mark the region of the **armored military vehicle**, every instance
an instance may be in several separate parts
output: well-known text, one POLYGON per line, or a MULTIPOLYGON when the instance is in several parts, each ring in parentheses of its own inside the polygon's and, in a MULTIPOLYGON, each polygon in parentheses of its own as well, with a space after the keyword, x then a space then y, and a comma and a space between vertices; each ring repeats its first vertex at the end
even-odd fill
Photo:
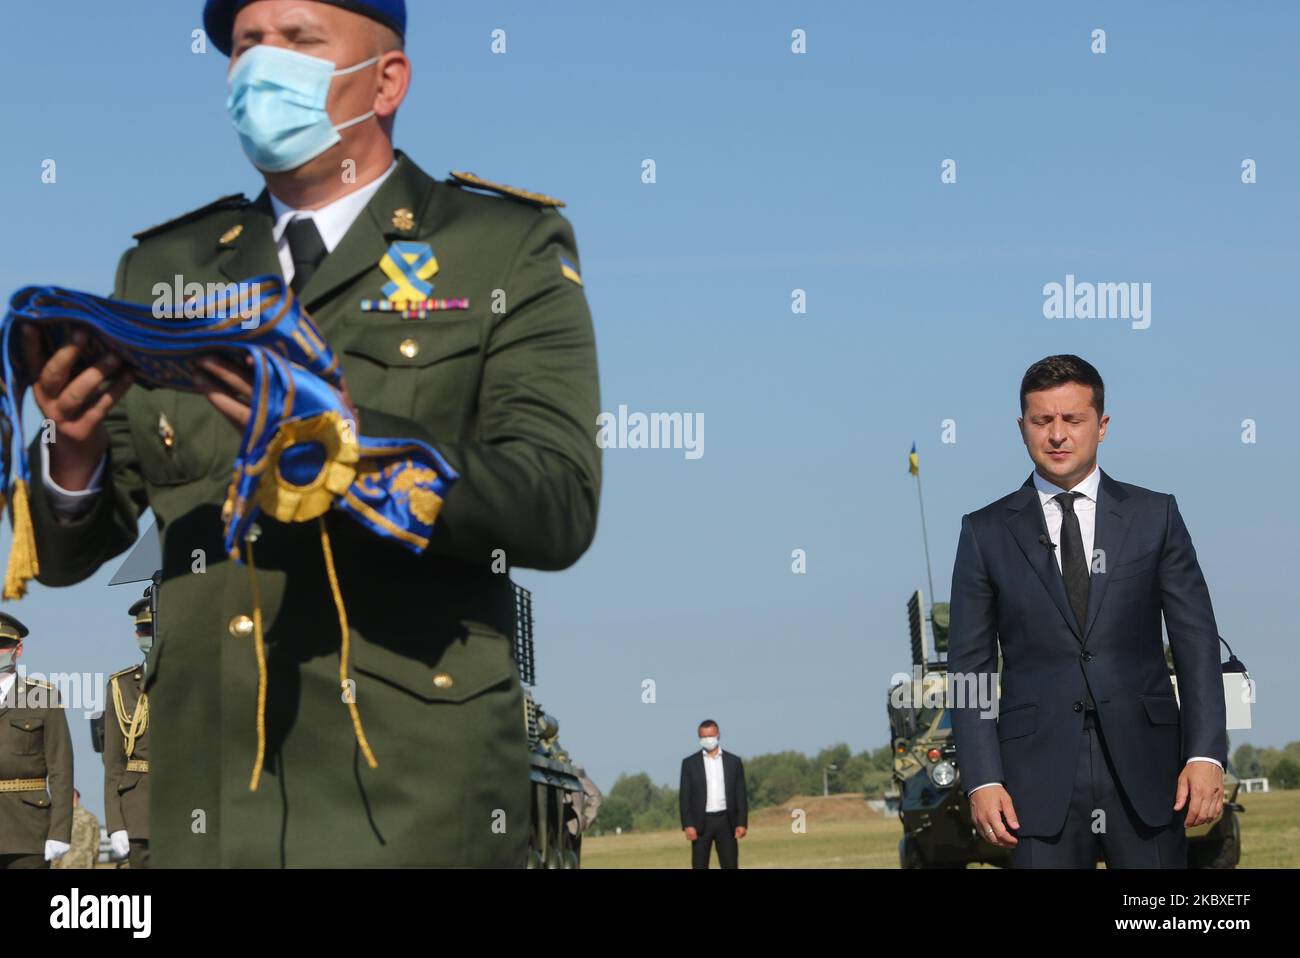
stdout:
MULTIPOLYGON (((889 692, 887 708, 893 754, 893 780, 896 792, 886 797, 896 803, 903 831, 898 848, 902 868, 963 868, 974 862, 1011 868, 1011 851, 993 846, 979 837, 972 826, 969 802, 961 785, 960 763, 946 706, 948 604, 935 602, 929 622, 923 614, 923 596, 919 589, 908 602, 913 668, 910 679, 893 684, 889 692)), ((1225 771, 1223 812, 1216 821, 1188 830, 1190 868, 1233 868, 1239 863, 1241 842, 1239 814, 1244 810, 1236 801, 1239 782, 1229 766, 1225 771)))
POLYGON ((580 866, 581 845, 584 828, 583 804, 586 794, 581 773, 558 741, 559 721, 544 711, 534 698, 530 686, 535 685, 532 601, 531 592, 515 583, 516 617, 513 647, 521 681, 525 686, 525 722, 530 753, 531 817, 527 868, 576 868, 580 866))

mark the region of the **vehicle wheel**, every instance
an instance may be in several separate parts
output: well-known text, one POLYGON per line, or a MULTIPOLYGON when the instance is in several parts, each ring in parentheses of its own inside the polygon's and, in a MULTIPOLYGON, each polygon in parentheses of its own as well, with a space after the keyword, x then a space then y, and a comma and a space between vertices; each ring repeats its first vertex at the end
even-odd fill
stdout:
POLYGON ((525 867, 529 869, 539 869, 544 867, 543 859, 540 851, 537 833, 535 827, 530 828, 527 856, 525 867))

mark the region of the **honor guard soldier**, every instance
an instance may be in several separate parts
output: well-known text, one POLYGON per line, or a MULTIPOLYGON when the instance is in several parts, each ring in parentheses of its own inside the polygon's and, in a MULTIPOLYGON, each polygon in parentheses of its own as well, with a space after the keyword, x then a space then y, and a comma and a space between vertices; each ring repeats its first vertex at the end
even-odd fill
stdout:
POLYGON ((68 851, 71 841, 73 810, 73 752, 66 716, 51 685, 17 675, 17 664, 28 629, 14 617, 0 612, 0 868, 45 868, 68 851))
POLYGON ((342 366, 340 399, 353 410, 359 435, 420 440, 437 449, 458 474, 421 553, 377 535, 335 508, 313 523, 259 519, 234 562, 226 558, 222 513, 252 394, 247 370, 212 357, 192 392, 136 388, 113 353, 85 364, 76 341, 51 352, 26 328, 27 368, 41 371, 32 393, 59 442, 35 445, 31 506, 41 582, 56 587, 80 582, 136 541, 140 512, 151 507, 161 534, 163 558, 155 646, 143 679, 150 710, 166 719, 151 730, 150 806, 150 851, 156 867, 523 867, 530 823, 530 778, 522 690, 511 644, 515 613, 509 566, 558 571, 578 561, 595 534, 601 475, 596 422, 600 410, 594 337, 573 230, 554 198, 461 173, 435 180, 393 145, 394 122, 412 80, 403 0, 207 0, 203 15, 208 41, 232 60, 225 95, 237 139, 267 186, 254 201, 231 195, 140 234, 119 262, 114 299, 151 304, 157 283, 233 284, 270 273, 283 276, 342 366), (192 569, 197 549, 207 558, 204 572, 192 569))
MULTIPOLYGON (((128 858, 131 868, 147 868, 149 863, 149 737, 151 720, 148 695, 144 692, 145 666, 143 662, 115 673, 110 677, 104 745, 106 826, 114 852, 120 858, 128 858)), ((146 595, 130 607, 129 614, 134 618, 136 639, 144 660, 153 644, 153 619, 149 595, 147 590, 146 595)))

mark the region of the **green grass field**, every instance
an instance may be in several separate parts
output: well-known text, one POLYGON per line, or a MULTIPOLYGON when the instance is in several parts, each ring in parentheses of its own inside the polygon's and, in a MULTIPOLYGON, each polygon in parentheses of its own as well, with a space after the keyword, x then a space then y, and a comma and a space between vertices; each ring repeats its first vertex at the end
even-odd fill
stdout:
MULTIPOLYGON (((859 794, 793 799, 781 807, 764 809, 751 815, 749 833, 740 843, 740 865, 746 868, 897 868, 901 826, 896 816, 875 814, 859 794), (792 831, 792 811, 802 809, 807 828, 802 834, 792 831)), ((1300 791, 1277 791, 1273 793, 1244 795, 1239 798, 1246 810, 1242 817, 1243 850, 1240 868, 1300 868, 1300 791)), ((583 868, 689 868, 689 845, 679 830, 646 833, 589 837, 583 843, 583 868)))

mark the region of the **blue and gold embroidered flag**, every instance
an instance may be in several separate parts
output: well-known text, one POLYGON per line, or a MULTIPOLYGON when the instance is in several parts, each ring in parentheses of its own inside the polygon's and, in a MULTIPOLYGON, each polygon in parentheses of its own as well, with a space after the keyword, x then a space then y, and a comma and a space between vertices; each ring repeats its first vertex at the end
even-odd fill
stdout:
MULTIPOLYGON (((221 287, 201 302, 189 302, 181 319, 156 315, 153 306, 131 304, 55 287, 26 287, 14 295, 2 329, 3 379, 0 407, 6 431, 2 481, 14 505, 15 549, 5 587, 5 598, 18 598, 37 569, 26 499, 30 475, 21 420, 22 399, 33 372, 24 369, 15 331, 24 321, 40 324, 51 348, 57 348, 79 329, 88 333, 90 361, 108 351, 117 353, 142 385, 195 392, 196 361, 203 356, 223 356, 240 364, 252 357, 253 391, 249 421, 243 435, 223 512, 225 549, 236 560, 251 525, 261 514, 285 522, 308 521, 334 508, 348 514, 370 530, 420 553, 427 546, 441 503, 458 476, 435 448, 418 440, 372 439, 359 434, 338 391, 341 381, 338 359, 280 277, 267 276, 221 287)), ((417 260, 405 263, 414 279, 429 267, 417 260)))

